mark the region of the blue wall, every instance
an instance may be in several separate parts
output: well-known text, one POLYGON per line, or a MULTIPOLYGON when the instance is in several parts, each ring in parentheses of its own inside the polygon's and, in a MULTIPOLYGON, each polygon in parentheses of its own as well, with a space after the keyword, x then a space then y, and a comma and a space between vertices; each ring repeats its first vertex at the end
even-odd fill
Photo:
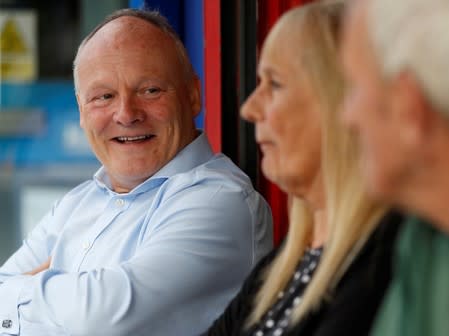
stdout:
POLYGON ((204 47, 203 0, 130 0, 129 6, 133 8, 140 8, 145 7, 150 9, 157 10, 167 18, 182 40, 185 45, 194 68, 200 78, 202 83, 203 100, 203 108, 201 114, 197 117, 196 122, 198 128, 203 128, 204 122, 204 58, 204 47))

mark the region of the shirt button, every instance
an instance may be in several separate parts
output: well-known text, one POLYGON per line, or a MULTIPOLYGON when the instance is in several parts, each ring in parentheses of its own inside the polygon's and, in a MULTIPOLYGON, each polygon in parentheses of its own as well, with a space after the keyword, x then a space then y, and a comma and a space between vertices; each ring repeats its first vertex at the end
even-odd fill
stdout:
POLYGON ((115 206, 122 207, 125 203, 126 202, 122 199, 116 199, 115 204, 117 205, 115 206))
POLYGON ((90 246, 90 243, 87 241, 83 243, 82 246, 83 250, 88 250, 90 246))
POLYGON ((8 319, 6 319, 2 321, 2 327, 5 328, 11 328, 12 326, 12 321, 8 319))

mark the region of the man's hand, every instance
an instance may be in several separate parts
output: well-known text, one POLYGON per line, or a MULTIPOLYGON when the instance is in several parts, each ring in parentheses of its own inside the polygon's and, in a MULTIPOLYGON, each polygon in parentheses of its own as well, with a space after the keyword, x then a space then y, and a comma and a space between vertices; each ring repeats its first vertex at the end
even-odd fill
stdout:
POLYGON ((50 265, 51 261, 51 256, 50 256, 47 261, 42 264, 36 268, 28 272, 24 273, 26 275, 35 275, 39 273, 48 269, 50 265))

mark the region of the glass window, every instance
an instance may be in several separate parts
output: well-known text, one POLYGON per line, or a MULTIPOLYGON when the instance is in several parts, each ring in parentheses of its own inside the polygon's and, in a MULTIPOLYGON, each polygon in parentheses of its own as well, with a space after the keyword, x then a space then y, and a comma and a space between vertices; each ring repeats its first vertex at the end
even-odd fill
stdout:
POLYGON ((117 9, 127 7, 128 0, 93 1, 89 0, 0 0, 0 193, 1 197, 0 208, 2 215, 0 219, 0 265, 19 245, 23 237, 62 194, 86 179, 91 178, 99 164, 92 152, 79 125, 78 109, 75 97, 72 76, 72 63, 79 44, 83 37, 108 14, 117 9))

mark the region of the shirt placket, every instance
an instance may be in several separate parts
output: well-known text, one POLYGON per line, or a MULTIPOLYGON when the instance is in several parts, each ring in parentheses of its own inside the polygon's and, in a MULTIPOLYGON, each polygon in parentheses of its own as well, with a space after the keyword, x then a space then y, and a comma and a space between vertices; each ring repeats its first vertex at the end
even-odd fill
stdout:
POLYGON ((79 272, 88 253, 95 248, 95 242, 98 238, 105 230, 118 216, 129 208, 131 201, 122 196, 118 195, 113 197, 112 197, 103 213, 97 220, 95 224, 88 232, 83 238, 81 242, 80 251, 78 255, 76 263, 77 267, 77 271, 79 272))

